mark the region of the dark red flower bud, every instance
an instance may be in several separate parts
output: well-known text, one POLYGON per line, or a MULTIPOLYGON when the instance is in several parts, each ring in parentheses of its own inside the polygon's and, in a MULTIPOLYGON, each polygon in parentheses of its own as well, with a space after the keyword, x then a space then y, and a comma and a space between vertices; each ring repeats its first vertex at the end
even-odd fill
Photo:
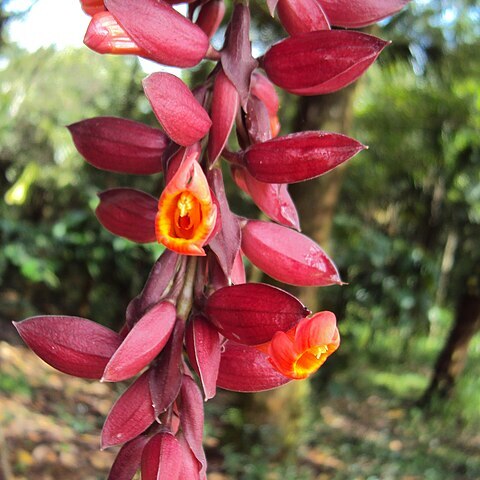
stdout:
POLYGON ((212 126, 210 132, 208 146, 208 152, 209 164, 213 165, 221 153, 226 144, 235 119, 239 104, 239 97, 236 88, 221 70, 216 76, 214 84, 211 109, 212 126))
POLYGON ((219 372, 217 382, 217 386, 224 389, 241 392, 257 392, 272 389, 288 383, 291 380, 277 371, 273 367, 270 363, 266 354, 254 348, 231 341, 227 341, 223 347, 219 372))
POLYGON ((292 36, 307 32, 323 30, 329 30, 330 26, 329 22, 320 4, 317 0, 279 0, 277 9, 280 20, 286 31, 292 36))
POLYGON ((316 95, 329 93, 339 90, 356 80, 375 60, 388 42, 367 34, 358 32, 337 30, 326 30, 307 33, 286 39, 275 45, 264 56, 264 68, 269 78, 278 86, 292 93, 300 95, 316 95))
POLYGON ((155 414, 150 393, 149 384, 149 377, 151 372, 147 370, 121 395, 113 406, 108 415, 103 427, 101 440, 102 448, 106 448, 126 442, 138 436, 155 421, 155 414))
POLYGON ((245 122, 250 140, 251 143, 257 143, 264 142, 272 138, 272 132, 271 119, 268 111, 264 103, 255 96, 251 95, 248 100, 246 107, 245 122))
POLYGON ((350 28, 359 28, 374 23, 395 13, 401 10, 411 0, 317 0, 322 6, 329 20, 332 25, 350 28))
POLYGON ((242 251, 253 264, 273 278, 288 284, 302 286, 323 286, 342 283, 335 265, 323 250, 311 239, 291 229, 272 223, 260 221, 248 221, 242 231, 242 251))
POLYGON ((99 194, 100 202, 95 212, 98 219, 103 226, 113 234, 123 237, 138 243, 148 243, 156 241, 155 228, 155 219, 157 212, 157 199, 145 193, 138 190, 127 188, 115 188, 103 192, 99 194))
POLYGON ((155 114, 160 123, 169 137, 177 143, 184 146, 188 146, 193 144, 205 136, 210 128, 212 123, 207 113, 195 98, 190 90, 180 78, 168 73, 158 72, 150 75, 143 80, 144 91, 153 108, 155 114))
POLYGON ((197 480, 208 480, 204 472, 202 472, 202 476, 200 476, 200 472, 202 469, 202 465, 198 462, 182 432, 181 431, 177 434, 177 438, 182 448, 182 460, 183 458, 182 469, 180 475, 180 479, 197 480))
POLYGON ((166 431, 157 434, 153 436, 144 448, 141 463, 142 480, 179 480, 182 466, 182 449, 179 442, 171 432, 166 431))
POLYGON ((216 383, 220 359, 220 338, 217 331, 210 322, 200 315, 196 315, 188 322, 186 333, 186 347, 189 359, 191 364, 199 376, 204 390, 205 400, 213 398, 216 393, 216 383))
POLYGON ((216 33, 220 25, 225 14, 226 9, 225 4, 223 0, 210 0, 207 4, 202 5, 196 23, 204 32, 210 39, 216 33))
POLYGON ((294 183, 317 177, 331 170, 352 157, 357 153, 365 148, 361 143, 344 135, 319 131, 317 132, 302 132, 276 138, 265 142, 252 145, 245 153, 245 164, 249 172, 258 180, 269 183, 294 183))
POLYGON ((309 314, 309 310, 294 296, 278 288, 260 283, 247 283, 219 289, 210 296, 207 301, 205 311, 209 319, 225 338, 249 345, 257 345, 269 341, 277 331, 287 331, 309 314))
POLYGON ((105 0, 105 5, 138 46, 147 54, 148 58, 163 64, 180 67, 191 67, 199 63, 203 58, 209 46, 208 38, 200 28, 176 11, 167 3, 162 0, 142 0, 141 2, 128 0, 105 0))
POLYGON ((125 380, 137 374, 153 360, 162 350, 169 338, 175 323, 176 317, 176 309, 172 303, 165 301, 153 307, 135 324, 110 360, 105 369, 102 379, 104 381, 115 382, 125 380))
POLYGON ((121 336, 109 329, 93 321, 79 317, 61 316, 35 316, 13 324, 27 345, 44 361, 61 372, 83 378, 100 379, 103 371, 111 357, 122 342, 121 336))
POLYGON ((149 440, 149 436, 141 435, 124 444, 118 453, 109 473, 108 480, 132 480, 135 474, 140 467, 143 449, 149 440))
POLYGON ((116 117, 96 117, 72 124, 67 127, 71 134, 75 145, 77 149, 87 162, 99 169, 121 173, 138 174, 151 174, 163 171, 161 157, 167 145, 168 139, 165 134, 158 129, 153 128, 138 122, 116 117))

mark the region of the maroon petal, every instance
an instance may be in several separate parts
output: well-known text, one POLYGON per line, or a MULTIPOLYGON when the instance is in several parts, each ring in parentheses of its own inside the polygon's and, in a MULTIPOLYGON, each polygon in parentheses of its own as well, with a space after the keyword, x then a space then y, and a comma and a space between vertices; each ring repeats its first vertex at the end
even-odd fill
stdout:
POLYGON ((215 79, 211 109, 212 125, 209 137, 208 150, 209 165, 213 165, 224 148, 233 125, 238 108, 239 103, 239 99, 237 91, 235 87, 222 71, 219 71, 215 79))
POLYGON ((268 222, 258 221, 248 221, 242 231, 242 251, 254 265, 275 279, 288 284, 302 286, 323 286, 342 283, 335 265, 323 250, 311 239, 291 229, 268 222))
POLYGON ((173 434, 169 432, 161 432, 152 437, 144 449, 141 462, 142 480, 179 480, 182 463, 182 448, 180 444, 173 434))
POLYGON ((317 0, 322 6, 328 18, 333 25, 349 28, 359 28, 374 23, 395 13, 401 10, 411 0, 317 0))
POLYGON ((272 389, 288 383, 290 379, 284 376, 274 369, 268 360, 266 355, 255 348, 239 344, 228 340, 224 345, 221 360, 217 382, 217 386, 224 389, 241 392, 257 392, 272 389))
POLYGON ((181 403, 180 416, 181 426, 186 440, 190 448, 198 461, 202 466, 200 473, 200 477, 205 473, 207 464, 205 455, 202 444, 203 438, 204 417, 203 406, 203 401, 201 393, 196 383, 191 377, 184 375, 181 390, 181 403))
POLYGON ((292 36, 298 35, 307 32, 323 30, 329 30, 330 26, 329 22, 320 4, 317 0, 279 0, 278 5, 278 14, 281 22, 287 32, 292 36))
POLYGON ((155 230, 155 219, 157 211, 158 200, 150 195, 138 190, 127 188, 115 188, 99 193, 100 202, 95 213, 98 219, 103 226, 113 234, 123 237, 138 243, 148 243, 156 241, 155 230))
POLYGON ((230 210, 224 188, 223 178, 221 170, 217 168, 213 168, 209 173, 209 182, 216 198, 218 203, 221 216, 222 228, 213 239, 208 244, 217 257, 225 274, 229 279, 232 270, 236 255, 240 248, 241 234, 237 218, 232 213, 230 210))
POLYGON ((358 32, 338 30, 326 30, 311 32, 286 39, 275 45, 264 56, 264 68, 269 78, 278 86, 290 92, 302 95, 316 95, 334 92, 346 86, 354 81, 372 64, 388 42, 382 40, 373 36, 358 32))
POLYGON ((142 435, 124 444, 118 453, 109 473, 108 480, 132 480, 141 465, 142 452, 149 439, 147 436, 142 435))
POLYGON ((115 382, 127 379, 137 374, 153 360, 160 352, 168 341, 176 320, 176 311, 175 307, 172 303, 165 301, 153 307, 135 324, 110 360, 105 369, 102 380, 115 382))
POLYGON ((224 0, 212 0, 207 3, 201 6, 196 23, 204 32, 210 39, 216 33, 220 25, 225 14, 226 7, 225 6, 224 0))
POLYGON ((210 320, 226 338, 249 345, 258 345, 269 341, 277 331, 286 331, 293 327, 303 318, 309 314, 309 310, 305 308, 299 300, 290 294, 278 288, 259 283, 248 283, 223 288, 215 292, 208 298, 205 311, 210 320))
POLYGON ((159 130, 137 122, 117 117, 96 117, 71 124, 68 128, 72 136, 75 145, 80 154, 92 165, 100 169, 115 172, 133 174, 152 174, 162 171, 161 157, 166 147, 168 139, 164 133, 159 130))
POLYGON ((184 323, 181 321, 177 321, 169 340, 152 370, 150 378, 150 390, 152 398, 152 402, 157 416, 164 412, 176 399, 181 388, 182 376, 181 369, 183 348, 184 330, 184 323))
POLYGON ((245 153, 245 161, 248 171, 259 181, 270 183, 294 183, 317 177, 331 170, 346 161, 365 148, 361 143, 344 135, 325 132, 300 132, 277 138, 261 143, 252 145, 245 153))
POLYGON ((148 53, 148 58, 163 64, 180 67, 191 67, 199 63, 203 58, 209 46, 208 38, 202 30, 180 14, 164 1, 160 0, 143 0, 139 2, 133 2, 129 0, 105 0, 105 5, 138 46, 148 53))
POLYGON ((189 359, 191 364, 199 376, 202 383, 205 396, 205 401, 214 397, 216 393, 216 383, 220 359, 220 338, 216 329, 201 315, 197 315, 192 318, 187 326, 186 335, 186 346, 189 359))
POLYGON ((168 136, 178 144, 185 146, 191 145, 203 138, 208 132, 212 123, 207 113, 195 98, 190 90, 180 78, 168 73, 158 72, 150 75, 143 80, 143 87, 146 95, 151 104, 155 114, 168 136))
POLYGON ((62 372, 82 378, 100 379, 103 371, 108 362, 122 341, 121 336, 109 329, 93 321, 78 317, 62 316, 35 316, 19 322, 13 322, 16 329, 24 341, 40 358, 53 367, 62 372))
POLYGON ((249 37, 250 25, 250 12, 248 6, 240 4, 236 4, 229 26, 226 33, 226 45, 221 53, 221 61, 223 69, 226 75, 235 86, 238 92, 242 106, 245 106, 249 95, 251 76, 258 63, 252 56, 251 51, 251 45, 249 37))
POLYGON ((150 394, 149 385, 149 379, 150 371, 146 371, 119 397, 109 413, 103 427, 101 440, 102 448, 106 448, 126 442, 138 436, 155 421, 155 415, 150 394))

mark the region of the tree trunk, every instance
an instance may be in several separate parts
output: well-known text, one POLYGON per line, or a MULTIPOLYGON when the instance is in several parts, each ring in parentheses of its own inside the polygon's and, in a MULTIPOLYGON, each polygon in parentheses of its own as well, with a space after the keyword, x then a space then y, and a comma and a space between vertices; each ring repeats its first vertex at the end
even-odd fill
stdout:
POLYGON ((428 405, 434 397, 441 398, 449 398, 453 392, 455 384, 464 369, 467 358, 468 350, 471 341, 474 336, 480 329, 480 291, 471 292, 467 291, 461 297, 456 310, 455 322, 447 341, 436 362, 431 382, 420 402, 424 405, 428 405))

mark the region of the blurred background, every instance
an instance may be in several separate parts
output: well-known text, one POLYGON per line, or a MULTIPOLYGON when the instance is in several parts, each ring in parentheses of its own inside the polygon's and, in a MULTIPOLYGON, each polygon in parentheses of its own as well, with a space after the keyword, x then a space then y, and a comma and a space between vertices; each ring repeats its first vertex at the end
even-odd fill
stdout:
MULTIPOLYGON (((371 147, 346 165, 316 180, 291 186, 305 232, 330 252, 348 286, 296 291, 311 310, 329 309, 336 313, 342 338, 341 348, 309 382, 296 382, 274 392, 244 396, 223 392, 207 405, 206 448, 210 463, 209 480, 234 479, 455 480, 480 478, 480 107, 480 7, 473 1, 414 0, 402 13, 367 30, 393 42, 363 78, 354 85, 331 96, 298 98, 280 92, 282 132, 321 129, 347 133, 371 147)), ((81 46, 88 20, 75 0, 0 0, 0 479, 105 479, 115 452, 99 452, 99 431, 111 404, 123 387, 78 380, 56 373, 24 348, 10 322, 41 313, 79 315, 118 329, 128 301, 140 291, 160 247, 139 246, 102 230, 94 215, 98 191, 117 186, 133 186, 159 195, 161 176, 133 177, 101 172, 86 164, 75 150, 65 125, 93 116, 118 115, 158 126, 141 89, 141 79, 158 67, 134 58, 100 56, 81 46)), ((251 2, 253 13, 252 38, 257 54, 284 34, 279 24, 271 21, 261 0, 251 2)), ((230 208, 240 215, 259 216, 257 207, 230 185, 230 208)), ((189 72, 183 78, 195 85, 212 66, 207 64, 189 72)), ((222 44, 222 30, 214 41, 222 44)))

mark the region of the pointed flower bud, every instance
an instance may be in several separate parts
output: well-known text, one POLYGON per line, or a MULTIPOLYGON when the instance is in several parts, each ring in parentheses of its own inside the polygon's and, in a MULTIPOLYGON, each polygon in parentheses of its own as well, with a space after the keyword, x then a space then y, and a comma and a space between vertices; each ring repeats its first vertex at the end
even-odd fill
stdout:
POLYGON ((298 325, 287 332, 280 331, 275 334, 268 346, 269 359, 274 368, 287 377, 293 379, 303 379, 316 372, 331 354, 336 351, 340 343, 340 338, 336 323, 335 314, 325 311, 316 314, 311 317, 301 320, 298 325))
POLYGON ((278 86, 292 93, 299 95, 317 95, 331 93, 343 88, 358 79, 376 59, 388 42, 373 36, 358 32, 338 30, 320 30, 306 33, 285 39, 270 48, 264 56, 264 68, 269 78, 278 86))
POLYGON ((172 250, 182 254, 201 256, 206 255, 203 246, 208 240, 215 226, 217 215, 217 209, 212 198, 207 180, 200 166, 193 156, 188 156, 184 161, 164 190, 159 200, 158 209, 155 222, 155 229, 157 241, 172 250))
POLYGON ((162 72, 157 72, 150 75, 142 81, 146 95, 151 104, 155 114, 168 136, 176 143, 180 145, 187 146, 191 145, 203 138, 208 132, 212 123, 207 113, 194 96, 190 90, 181 79, 171 74, 162 72))
POLYGON ((92 50, 98 53, 105 54, 131 54, 145 56, 147 55, 132 39, 109 11, 102 11, 93 15, 84 38, 84 44, 92 50))
POLYGON ((144 0, 140 1, 124 0, 105 0, 105 5, 133 40, 146 54, 142 55, 161 64, 182 67, 191 67, 199 63, 203 58, 209 45, 208 38, 201 29, 175 10, 169 4, 162 0, 144 0))

